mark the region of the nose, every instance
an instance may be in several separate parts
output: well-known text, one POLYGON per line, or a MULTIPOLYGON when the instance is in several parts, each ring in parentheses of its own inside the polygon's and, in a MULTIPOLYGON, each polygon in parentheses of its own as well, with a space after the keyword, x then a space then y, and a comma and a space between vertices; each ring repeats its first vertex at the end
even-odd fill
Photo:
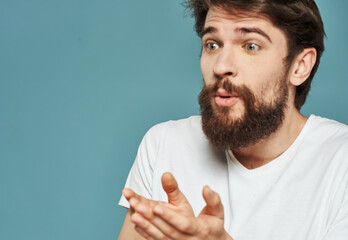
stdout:
POLYGON ((233 77, 237 75, 236 68, 236 62, 235 57, 232 50, 228 48, 222 48, 219 53, 215 62, 214 69, 213 67, 214 74, 220 78, 222 78, 233 77))

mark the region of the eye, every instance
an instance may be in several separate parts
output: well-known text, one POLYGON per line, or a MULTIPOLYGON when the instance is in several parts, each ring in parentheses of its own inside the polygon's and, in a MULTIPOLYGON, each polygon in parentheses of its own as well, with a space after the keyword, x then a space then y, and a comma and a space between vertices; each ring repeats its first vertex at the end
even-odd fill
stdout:
POLYGON ((246 50, 251 51, 256 51, 260 49, 260 46, 256 45, 258 44, 253 43, 249 43, 245 45, 246 50))
POLYGON ((206 48, 210 51, 211 51, 215 50, 219 48, 219 45, 216 43, 210 42, 206 44, 206 48))

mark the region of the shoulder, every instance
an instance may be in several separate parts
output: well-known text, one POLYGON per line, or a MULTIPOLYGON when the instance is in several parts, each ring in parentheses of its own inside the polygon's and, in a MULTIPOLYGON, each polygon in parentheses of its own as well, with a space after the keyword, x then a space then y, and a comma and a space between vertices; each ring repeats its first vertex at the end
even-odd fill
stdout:
POLYGON ((214 151, 213 147, 208 140, 204 134, 202 129, 201 120, 201 116, 192 116, 186 119, 174 120, 161 123, 154 126, 147 132, 143 140, 143 145, 151 149, 163 158, 173 157, 179 154, 181 155, 185 153, 187 156, 191 156, 203 153, 206 153, 214 151))
POLYGON ((348 169, 348 126, 333 120, 312 115, 308 121, 307 131, 301 145, 302 146, 300 152, 304 156, 313 159, 317 165, 325 166, 326 170, 331 169, 335 172, 339 172, 338 168, 346 172, 348 169))
POLYGON ((314 122, 317 125, 323 127, 334 129, 343 129, 347 131, 348 131, 348 125, 339 122, 335 120, 326 118, 324 117, 313 115, 311 115, 310 118, 310 120, 314 122))
POLYGON ((191 116, 187 118, 183 119, 166 121, 155 125, 149 129, 145 135, 145 138, 161 138, 168 134, 172 136, 179 135, 184 136, 182 135, 202 134, 201 120, 201 116, 196 115, 198 116, 191 116))
POLYGON ((329 119, 313 115, 309 118, 310 124, 310 134, 313 139, 315 139, 315 141, 319 142, 323 141, 327 143, 330 143, 330 145, 343 145, 347 146, 348 142, 348 125, 329 119))

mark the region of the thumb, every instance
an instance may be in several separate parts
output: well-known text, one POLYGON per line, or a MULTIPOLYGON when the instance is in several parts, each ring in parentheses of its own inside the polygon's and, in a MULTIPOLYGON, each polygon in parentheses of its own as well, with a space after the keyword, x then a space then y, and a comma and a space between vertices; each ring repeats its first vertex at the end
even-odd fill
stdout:
POLYGON ((224 218, 224 211, 219 194, 211 190, 210 187, 206 186, 203 189, 203 197, 207 205, 205 207, 200 214, 200 215, 204 214, 205 215, 209 215, 217 217, 223 220, 224 218))
POLYGON ((167 194, 168 198, 168 202, 176 206, 184 204, 187 204, 188 202, 186 198, 183 193, 179 190, 178 185, 174 177, 171 173, 167 172, 163 174, 161 179, 163 188, 164 190, 167 194))

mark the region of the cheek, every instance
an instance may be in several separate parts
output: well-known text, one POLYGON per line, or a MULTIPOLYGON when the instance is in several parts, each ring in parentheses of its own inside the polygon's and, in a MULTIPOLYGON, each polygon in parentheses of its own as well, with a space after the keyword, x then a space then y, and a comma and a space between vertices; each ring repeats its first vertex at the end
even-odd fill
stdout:
POLYGON ((211 60, 207 58, 203 56, 202 55, 200 62, 201 71, 204 81, 206 85, 212 84, 214 82, 213 65, 211 61, 208 60, 211 60))
POLYGON ((281 91, 282 90, 279 89, 283 87, 285 75, 284 74, 283 70, 282 68, 279 72, 275 72, 275 73, 271 75, 267 82, 264 83, 261 89, 260 93, 261 95, 267 103, 271 104, 272 103, 278 98, 281 91))
POLYGON ((209 68, 210 64, 208 64, 206 59, 203 57, 201 57, 201 61, 200 66, 201 64, 201 70, 203 78, 205 84, 208 85, 211 81, 211 77, 209 77, 209 72, 211 72, 211 70, 209 68))
POLYGON ((283 65, 277 64, 273 63, 267 63, 265 64, 261 63, 257 65, 254 65, 251 69, 243 71, 245 75, 244 75, 243 79, 245 80, 244 83, 255 95, 259 99, 265 102, 271 102, 275 95, 274 95, 278 88, 280 83, 283 79, 285 70, 283 65))

